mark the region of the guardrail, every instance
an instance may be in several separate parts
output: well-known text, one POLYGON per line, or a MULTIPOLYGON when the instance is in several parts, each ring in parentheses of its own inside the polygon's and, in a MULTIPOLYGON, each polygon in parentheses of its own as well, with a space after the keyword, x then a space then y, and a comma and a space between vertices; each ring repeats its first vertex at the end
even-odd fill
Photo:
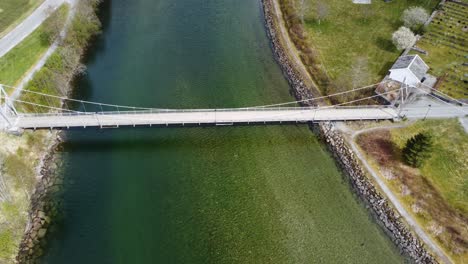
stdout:
POLYGON ((65 112, 34 113, 18 113, 18 117, 36 117, 59 116, 101 115, 127 115, 150 114, 179 113, 198 113, 209 112, 213 113, 218 112, 249 112, 254 111, 265 112, 296 111, 311 111, 316 110, 339 109, 396 109, 392 106, 370 105, 368 106, 336 106, 314 107, 277 107, 273 108, 269 107, 245 108, 231 108, 209 109, 157 109, 147 110, 115 111, 87 112, 83 111, 65 112))

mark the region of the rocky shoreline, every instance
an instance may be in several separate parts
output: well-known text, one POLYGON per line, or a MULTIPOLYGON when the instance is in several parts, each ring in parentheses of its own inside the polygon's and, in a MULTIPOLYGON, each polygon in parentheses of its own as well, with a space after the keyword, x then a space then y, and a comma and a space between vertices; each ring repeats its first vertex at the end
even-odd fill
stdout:
MULTIPOLYGON (((270 40, 275 59, 281 68, 283 74, 288 81, 291 88, 290 92, 296 99, 301 101, 310 99, 315 97, 313 92, 311 88, 307 87, 300 73, 294 67, 282 46, 279 38, 279 34, 281 34, 277 29, 277 23, 275 20, 274 10, 272 0, 262 0, 265 22, 266 29, 268 37, 270 40)), ((308 105, 314 105, 309 101, 304 101, 302 104, 307 106, 308 105)), ((317 88, 313 87, 315 94, 319 94, 317 88)))
MULTIPOLYGON (((319 132, 333 154, 337 162, 343 170, 349 181, 354 191, 365 204, 385 232, 392 240, 399 249, 401 253, 407 256, 416 263, 438 263, 435 259, 425 248, 423 244, 403 223, 399 214, 394 211, 385 198, 379 193, 374 185, 367 177, 359 162, 355 157, 352 149, 347 146, 344 138, 339 132, 335 130, 332 123, 321 123, 317 125, 319 132)), ((279 21, 276 21, 274 11, 273 0, 262 0, 265 22, 266 31, 271 43, 272 49, 275 57, 291 87, 291 92, 297 100, 301 101, 314 98, 313 93, 305 84, 302 77, 294 67, 281 44, 278 34, 277 28, 279 21)), ((313 105, 307 101, 302 103, 304 105, 313 105)), ((312 129, 316 130, 316 125, 312 129)))
POLYGON ((55 139, 48 149, 39 166, 39 179, 31 199, 30 209, 28 213, 28 224, 26 228, 25 233, 22 239, 16 259, 16 263, 35 263, 38 258, 43 255, 44 250, 46 243, 46 237, 52 226, 52 219, 56 219, 59 214, 60 208, 60 202, 56 198, 62 189, 63 181, 60 172, 60 168, 62 163, 57 151, 62 140, 59 134, 52 132, 55 139))
POLYGON ((379 224, 400 250, 401 253, 409 257, 416 263, 437 263, 434 257, 425 249, 424 245, 405 225, 401 220, 400 216, 389 204, 387 200, 379 193, 374 185, 369 179, 354 154, 353 150, 347 145, 345 140, 341 133, 335 130, 333 123, 328 122, 319 124, 320 135, 326 143, 348 178, 352 188, 358 196, 365 204, 379 224))

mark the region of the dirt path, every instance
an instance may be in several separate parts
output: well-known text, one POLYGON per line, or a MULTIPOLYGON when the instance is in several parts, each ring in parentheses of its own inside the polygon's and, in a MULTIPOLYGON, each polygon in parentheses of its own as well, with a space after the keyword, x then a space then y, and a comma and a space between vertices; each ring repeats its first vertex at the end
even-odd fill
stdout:
POLYGON ((353 130, 344 125, 337 126, 338 128, 349 135, 348 141, 355 154, 359 159, 389 200, 411 228, 439 259, 445 263, 454 263, 438 245, 423 229, 412 215, 408 212, 388 186, 374 169, 370 165, 364 155, 360 150, 355 142, 355 139, 358 135, 369 132, 383 129, 402 128, 412 124, 415 122, 409 122, 404 124, 388 125, 358 130, 353 130))

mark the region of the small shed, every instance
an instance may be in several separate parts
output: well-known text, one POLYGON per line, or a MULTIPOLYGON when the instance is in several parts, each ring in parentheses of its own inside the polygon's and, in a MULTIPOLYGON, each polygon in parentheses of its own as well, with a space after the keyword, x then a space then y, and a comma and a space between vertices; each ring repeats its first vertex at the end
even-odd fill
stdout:
POLYGON ((393 80, 406 83, 406 84, 415 86, 424 81, 426 77, 427 71, 429 70, 429 66, 417 55, 408 55, 399 57, 397 61, 393 65, 390 70, 389 78, 393 80))

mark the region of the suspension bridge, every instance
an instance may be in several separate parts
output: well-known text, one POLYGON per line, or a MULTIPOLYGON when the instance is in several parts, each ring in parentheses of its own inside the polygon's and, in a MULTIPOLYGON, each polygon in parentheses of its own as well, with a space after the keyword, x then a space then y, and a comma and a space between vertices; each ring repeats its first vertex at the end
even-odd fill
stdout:
MULTIPOLYGON (((66 97, 42 93, 23 89, 19 92, 12 86, 0 85, 0 129, 13 131, 27 129, 61 129, 84 128, 103 128, 168 126, 201 126, 214 125, 218 126, 235 125, 304 123, 311 122, 337 121, 378 120, 393 120, 405 117, 413 119, 463 117, 468 115, 468 106, 460 102, 454 103, 442 99, 440 94, 431 95, 437 104, 426 106, 409 106, 403 107, 404 104, 394 105, 355 105, 382 95, 362 96, 336 105, 316 106, 317 102, 337 96, 344 96, 374 87, 375 85, 366 86, 348 91, 306 100, 250 107, 217 109, 170 109, 148 108, 108 104, 72 99, 66 97), (315 105, 305 107, 296 105, 315 105)), ((403 102, 403 97, 408 97, 408 87, 401 86, 400 90, 403 102)))

